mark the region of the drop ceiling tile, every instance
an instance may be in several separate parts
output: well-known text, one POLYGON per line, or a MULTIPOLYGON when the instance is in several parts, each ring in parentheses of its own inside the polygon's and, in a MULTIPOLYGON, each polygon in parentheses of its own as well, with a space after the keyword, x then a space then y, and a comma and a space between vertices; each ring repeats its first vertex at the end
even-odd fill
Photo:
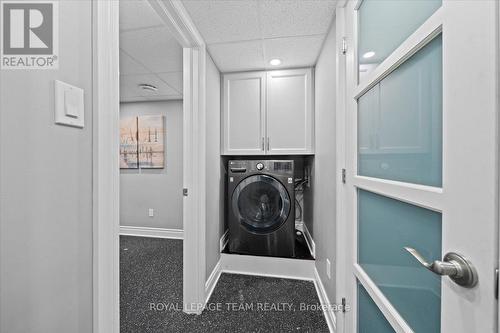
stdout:
POLYGON ((136 97, 140 97, 140 92, 137 87, 136 85, 129 81, 125 81, 121 75, 120 77, 120 100, 128 99, 131 98, 136 97))
POLYGON ((259 6, 258 1, 254 0, 236 1, 233 0, 217 1, 184 0, 183 4, 198 29, 202 35, 207 44, 235 41, 240 41, 260 39, 261 35, 259 19, 259 6))
POLYGON ((179 72, 159 73, 157 73, 158 76, 169 85, 173 88, 177 90, 178 92, 182 93, 183 89, 183 72, 181 71, 179 72))
POLYGON ((120 51, 119 57, 120 69, 120 74, 124 75, 137 74, 144 74, 149 73, 149 70, 143 65, 139 62, 130 57, 130 56, 121 50, 120 51))
POLYGON ((146 0, 121 0, 119 3, 120 26, 120 30, 140 29, 146 27, 159 26, 163 25, 163 22, 146 0))
POLYGON ((121 99, 129 98, 134 97, 147 97, 152 96, 167 95, 178 96, 180 93, 170 87, 154 74, 147 74, 145 75, 120 75, 120 93, 121 99), (149 91, 141 89, 138 85, 146 83, 144 84, 150 84, 157 87, 159 91, 149 91))
POLYGON ((316 34, 326 34, 334 15, 336 0, 311 0, 307 1, 291 0, 266 0, 260 2, 260 8, 263 38, 313 35, 316 34))
POLYGON ((208 45, 208 49, 210 54, 213 58, 217 66, 221 72, 230 72, 248 70, 259 70, 265 67, 262 41, 251 41, 247 42, 208 45))
POLYGON ((268 64, 271 59, 278 58, 282 60, 282 65, 273 68, 302 67, 313 66, 316 61, 322 45, 325 35, 315 35, 315 36, 269 39, 264 40, 264 52, 266 59, 266 67, 271 68, 268 64))
POLYGON ((165 27, 142 30, 122 32, 120 35, 120 47, 131 56, 139 61, 152 72, 158 73, 163 72, 182 71, 183 58, 182 57, 183 51, 181 46, 165 27))

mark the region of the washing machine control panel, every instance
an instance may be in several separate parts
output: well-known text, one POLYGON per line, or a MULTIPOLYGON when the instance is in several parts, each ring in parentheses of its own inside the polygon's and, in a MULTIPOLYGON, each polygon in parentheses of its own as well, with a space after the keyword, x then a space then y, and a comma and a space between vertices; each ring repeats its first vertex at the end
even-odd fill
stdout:
POLYGON ((250 172, 258 172, 260 173, 271 172, 283 175, 293 175, 293 161, 287 160, 230 160, 229 163, 229 169, 230 173, 235 174, 246 174, 250 172))

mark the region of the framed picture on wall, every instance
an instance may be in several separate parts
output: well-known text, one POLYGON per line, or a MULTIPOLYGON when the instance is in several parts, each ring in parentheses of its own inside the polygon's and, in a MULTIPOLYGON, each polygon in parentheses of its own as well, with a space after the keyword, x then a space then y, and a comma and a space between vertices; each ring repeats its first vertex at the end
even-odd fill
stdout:
POLYGON ((161 115, 153 115, 151 116, 142 116, 138 117, 138 158, 139 168, 151 168, 153 169, 164 168, 164 158, 165 154, 164 141, 164 117, 161 115))
POLYGON ((139 167, 138 162, 138 125, 138 117, 128 117, 126 118, 120 118, 120 169, 136 169, 139 167))
POLYGON ((165 147, 164 142, 165 138, 164 123, 164 117, 161 115, 153 115, 149 116, 129 117, 120 119, 120 169, 136 169, 140 168, 147 169, 159 169, 164 168, 165 162, 165 147))

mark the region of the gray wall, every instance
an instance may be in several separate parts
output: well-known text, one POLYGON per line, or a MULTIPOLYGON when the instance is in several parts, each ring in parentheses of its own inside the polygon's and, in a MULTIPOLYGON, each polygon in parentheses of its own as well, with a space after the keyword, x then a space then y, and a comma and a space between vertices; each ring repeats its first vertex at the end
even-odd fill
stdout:
POLYGON ((183 175, 182 163, 183 153, 182 139, 183 135, 183 123, 182 100, 171 101, 122 103, 120 107, 120 117, 126 117, 146 115, 164 115, 166 132, 165 137, 165 169, 121 169, 120 174, 120 225, 124 226, 147 227, 174 229, 183 229, 182 183, 183 175), (148 208, 154 208, 154 217, 148 217, 148 208))
POLYGON ((0 332, 12 333, 51 332, 55 333, 78 332, 92 332, 92 80, 91 1, 82 1, 59 1, 59 33, 60 62, 58 70, 1 70, 0 75, 0 301, 0 332), (85 129, 54 125, 54 82, 55 78, 85 89, 85 129))
POLYGON ((206 189, 207 193, 206 212, 206 278, 208 278, 220 257, 220 247, 219 242, 224 230, 223 206, 224 192, 221 177, 220 135, 220 116, 221 112, 220 107, 221 98, 220 81, 220 73, 210 56, 207 54, 206 65, 207 63, 206 81, 207 85, 206 98, 206 135, 207 139, 206 144, 206 189))
POLYGON ((336 183, 337 179, 336 162, 336 134, 334 130, 336 126, 336 119, 335 114, 336 104, 336 58, 338 50, 336 46, 335 23, 334 21, 327 37, 316 66, 315 75, 315 136, 316 140, 314 165, 312 175, 313 180, 314 212, 313 222, 311 226, 309 221, 305 221, 313 234, 316 247, 316 267, 331 301, 335 302, 335 285, 336 211, 336 183), (327 278, 326 267, 326 259, 330 259, 331 267, 331 279, 327 278))

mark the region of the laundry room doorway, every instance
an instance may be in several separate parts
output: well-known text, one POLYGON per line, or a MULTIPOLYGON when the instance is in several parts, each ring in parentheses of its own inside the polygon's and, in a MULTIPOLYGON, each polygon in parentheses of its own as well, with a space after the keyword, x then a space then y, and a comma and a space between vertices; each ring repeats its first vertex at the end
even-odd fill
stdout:
MULTIPOLYGON (((93 165, 94 207, 94 330, 98 332, 120 332, 119 286, 120 182, 120 114, 120 75, 119 62, 120 52, 119 41, 120 29, 118 1, 100 1, 93 3, 94 27, 94 76, 93 83, 95 98, 93 117, 96 129, 94 133, 94 161, 93 165)), ((205 299, 205 171, 204 163, 205 121, 205 45, 182 8, 175 1, 145 0, 137 0, 147 3, 158 16, 162 23, 182 47, 182 186, 178 194, 182 199, 183 255, 182 310, 187 313, 201 313, 205 299)))

